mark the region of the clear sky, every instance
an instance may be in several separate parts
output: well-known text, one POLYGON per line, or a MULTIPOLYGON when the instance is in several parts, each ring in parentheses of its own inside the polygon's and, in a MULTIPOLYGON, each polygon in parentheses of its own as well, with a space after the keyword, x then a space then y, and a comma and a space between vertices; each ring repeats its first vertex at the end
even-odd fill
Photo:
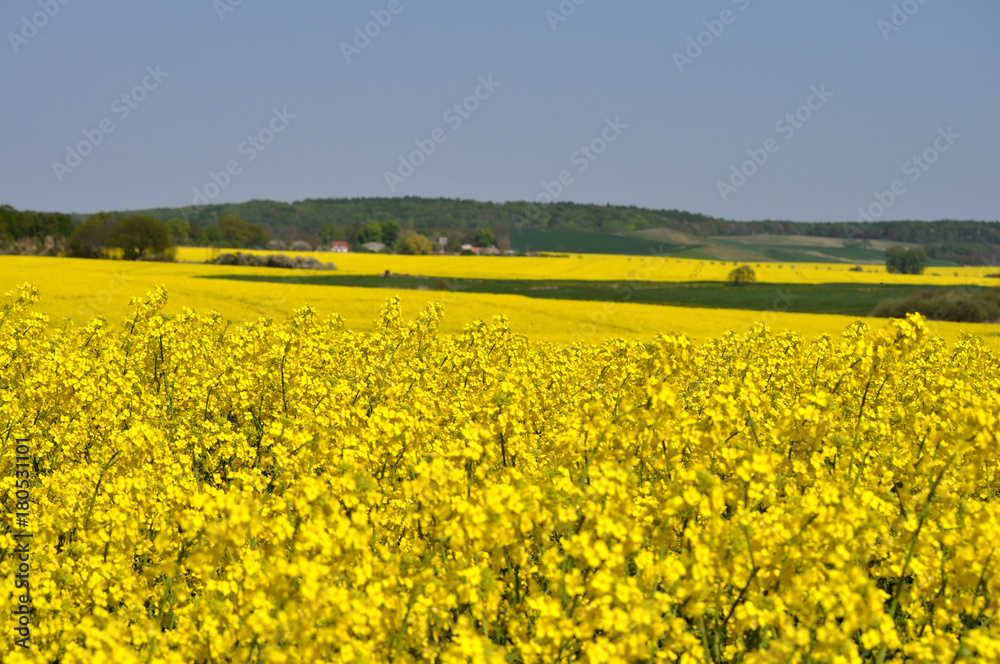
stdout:
POLYGON ((683 209, 729 219, 857 220, 863 209, 872 219, 999 219, 1000 211, 1000 3, 995 0, 712 0, 708 2, 579 0, 504 1, 408 0, 266 2, 262 0, 173 0, 169 2, 54 0, 5 0, 0 7, 0 202, 22 209, 75 212, 191 205, 199 193, 214 202, 393 195, 504 200, 554 200, 683 209))

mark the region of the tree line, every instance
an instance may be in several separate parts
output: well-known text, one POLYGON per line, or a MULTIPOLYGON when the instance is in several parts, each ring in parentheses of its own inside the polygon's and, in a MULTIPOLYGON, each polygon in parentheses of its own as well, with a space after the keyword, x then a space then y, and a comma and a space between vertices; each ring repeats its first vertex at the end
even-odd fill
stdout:
POLYGON ((38 212, 28 210, 19 211, 8 205, 0 205, 0 244, 25 239, 37 238, 41 239, 46 237, 61 238, 67 237, 73 231, 73 220, 71 214, 38 212))
MULTIPOLYGON (((189 244, 192 239, 209 239, 204 236, 197 238, 187 220, 177 217, 163 222, 150 215, 132 215, 124 216, 103 212, 91 216, 74 228, 68 240, 66 252, 69 256, 83 258, 121 258, 127 260, 174 260, 176 245, 189 244)), ((217 240, 218 246, 229 248, 264 248, 267 244, 271 233, 265 226, 252 223, 231 215, 225 215, 219 219, 212 229, 213 240, 217 240)))
MULTIPOLYGON (((230 214, 267 227, 275 238, 287 241, 302 239, 318 244, 340 239, 354 246, 363 244, 361 230, 367 223, 394 220, 403 228, 430 236, 448 235, 449 250, 456 251, 460 243, 471 242, 479 228, 489 229, 504 247, 513 233, 528 228, 555 229, 605 233, 624 233, 654 228, 674 229, 696 238, 761 235, 797 235, 838 238, 851 245, 862 246, 873 240, 923 246, 929 257, 961 264, 995 264, 1000 262, 1000 222, 945 220, 930 222, 917 221, 843 222, 805 222, 774 220, 732 221, 675 209, 653 210, 630 206, 580 204, 567 202, 546 204, 519 202, 494 203, 462 199, 384 198, 309 199, 292 203, 258 200, 243 203, 204 206, 191 211, 187 218, 206 227, 223 215, 230 214)), ((178 214, 175 208, 142 211, 165 220, 178 214)))
MULTIPOLYGON (((237 204, 206 205, 195 208, 163 208, 111 214, 117 220, 132 216, 149 217, 167 225, 171 243, 241 248, 263 247, 272 242, 284 245, 328 246, 332 240, 346 241, 354 251, 369 242, 380 242, 394 248, 404 236, 448 237, 447 251, 458 252, 463 244, 474 244, 479 230, 490 231, 499 247, 509 247, 512 235, 526 228, 579 231, 599 233, 624 233, 654 228, 678 230, 696 239, 718 236, 777 235, 801 235, 839 238, 857 247, 876 240, 922 246, 931 258, 963 264, 995 264, 1000 262, 1000 222, 955 221, 837 222, 820 223, 771 220, 737 222, 679 210, 653 210, 629 206, 596 205, 569 203, 538 204, 521 202, 494 203, 460 199, 389 198, 309 199, 292 203, 258 200, 237 204)), ((88 220, 87 216, 17 211, 6 205, 0 209, 0 244, 7 238, 51 236, 68 237, 75 228, 88 220)))
MULTIPOLYGON (((19 211, 5 205, 0 210, 0 248, 11 241, 41 237, 60 239, 58 249, 50 252, 80 258, 118 258, 128 260, 174 260, 177 246, 191 245, 241 249, 275 249, 308 250, 328 248, 331 240, 347 237, 348 233, 324 231, 319 238, 299 232, 292 235, 293 241, 276 240, 271 229, 263 224, 247 221, 235 215, 225 214, 209 221, 203 215, 187 218, 174 216, 163 221, 152 214, 144 213, 135 214, 106 212, 97 213, 73 222, 73 215, 19 211)), ((425 229, 405 229, 394 219, 379 221, 368 219, 349 234, 354 249, 362 249, 362 245, 379 242, 390 251, 411 254, 429 254, 443 249, 436 239, 432 242, 425 229)), ((494 245, 497 239, 489 229, 478 228, 464 235, 452 233, 448 244, 465 241, 481 247, 494 245)))

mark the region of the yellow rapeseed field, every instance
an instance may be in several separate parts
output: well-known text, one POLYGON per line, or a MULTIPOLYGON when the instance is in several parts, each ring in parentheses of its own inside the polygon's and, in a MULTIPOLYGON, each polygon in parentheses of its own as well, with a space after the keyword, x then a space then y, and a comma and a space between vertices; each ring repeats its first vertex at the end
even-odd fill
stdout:
POLYGON ((0 613, 5 663, 380 662, 505 663, 608 662, 1000 662, 1000 456, 1000 374, 997 355, 973 338, 950 344, 931 336, 918 315, 875 330, 860 322, 811 341, 758 326, 695 343, 680 333, 561 346, 529 340, 500 316, 447 335, 440 332, 441 306, 430 305, 410 321, 391 298, 366 332, 345 327, 342 319, 302 307, 286 319, 234 323, 169 302, 162 287, 132 302, 124 317, 61 327, 38 312, 38 290, 23 284, 0 301, 0 493, 4 514, 0 542, 0 613))
MULTIPOLYGON (((446 308, 439 329, 454 334, 473 322, 504 314, 514 330, 535 340, 566 344, 573 341, 597 342, 610 337, 647 339, 658 333, 684 333, 693 339, 707 339, 731 330, 742 331, 761 321, 778 331, 793 330, 810 339, 825 333, 837 334, 855 319, 848 316, 673 307, 622 302, 588 302, 535 299, 521 296, 438 291, 424 292, 394 288, 376 289, 317 286, 301 284, 297 278, 317 275, 312 271, 180 263, 133 262, 60 258, 0 256, 0 291, 10 290, 25 280, 37 286, 43 296, 37 307, 58 325, 68 318, 80 326, 99 316, 116 321, 127 314, 129 298, 165 285, 172 297, 164 312, 179 313, 184 305, 203 313, 214 311, 233 321, 255 320, 263 316, 280 320, 306 304, 323 316, 337 313, 351 330, 368 330, 386 297, 399 295, 406 315, 414 315, 430 302, 442 302, 446 308), (258 283, 200 278, 208 275, 264 275, 279 278, 280 282, 258 283)), ((1000 330, 995 325, 928 322, 930 332, 954 343, 966 332, 982 336, 991 348, 1000 349, 1000 330)), ((535 272, 535 278, 563 278, 544 269, 569 259, 453 257, 465 267, 508 265, 507 261, 522 261, 535 272)), ((382 268, 411 274, 421 272, 406 264, 389 266, 389 259, 424 261, 424 268, 451 257, 423 257, 314 254, 342 265, 345 257, 381 261, 382 268)), ((641 272, 625 274, 625 280, 642 281, 648 277, 641 272)), ((602 257, 614 264, 627 261, 625 257, 602 257)), ((470 271, 466 276, 499 276, 470 271)), ((676 263, 657 264, 665 269, 676 263)), ((994 280, 979 279, 980 284, 994 280)))
MULTIPOLYGON (((311 256, 321 261, 335 263, 341 275, 374 275, 389 271, 414 275, 457 278, 664 281, 726 281, 731 270, 740 263, 672 258, 668 255, 643 257, 635 256, 576 254, 547 257, 467 256, 416 256, 351 253, 343 254, 324 252, 277 252, 292 255, 311 256)), ((804 263, 752 263, 759 283, 867 283, 948 285, 992 283, 985 276, 997 272, 997 268, 976 267, 928 268, 923 275, 888 274, 883 266, 863 265, 863 272, 853 272, 850 264, 804 263)), ((222 253, 217 249, 183 247, 178 249, 178 261, 204 262, 222 253)), ((261 254, 276 252, 250 251, 261 254)))

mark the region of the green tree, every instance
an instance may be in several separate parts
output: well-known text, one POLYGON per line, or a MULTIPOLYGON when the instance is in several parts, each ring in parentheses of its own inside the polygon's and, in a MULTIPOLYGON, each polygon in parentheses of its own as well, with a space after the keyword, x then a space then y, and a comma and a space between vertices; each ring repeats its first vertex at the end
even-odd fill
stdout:
POLYGON ((191 225, 186 219, 180 218, 173 218, 167 221, 167 225, 171 241, 177 244, 187 243, 191 237, 191 225))
POLYGON ((224 215, 219 220, 217 226, 221 241, 228 246, 238 248, 264 248, 269 240, 269 232, 267 228, 259 224, 249 223, 238 217, 231 215, 224 215))
POLYGON ((891 247, 885 250, 887 271, 891 273, 908 274, 922 274, 928 262, 928 257, 924 249, 919 247, 911 249, 906 249, 902 247, 891 247))
POLYGON ((448 243, 446 246, 446 251, 453 252, 459 252, 464 241, 463 239, 464 235, 461 231, 456 231, 448 234, 448 243))
POLYGON ((222 242, 234 247, 244 247, 248 239, 248 225, 243 219, 230 215, 224 215, 218 220, 217 227, 222 242))
POLYGON ((162 254, 171 247, 169 230, 167 225, 149 216, 133 216, 125 219, 115 225, 110 234, 108 246, 120 249, 125 260, 135 260, 143 256, 162 254))
POLYGON ((488 247, 496 245, 496 239, 493 233, 487 229, 479 229, 476 233, 472 244, 476 247, 488 247))
POLYGON ((71 235, 68 243, 67 252, 70 256, 80 258, 101 258, 106 257, 111 235, 116 225, 113 216, 109 213, 102 212, 93 215, 75 228, 71 235))
POLYGON ((741 286, 750 283, 756 282, 756 276, 754 270, 748 265, 743 265, 729 272, 729 280, 735 286, 741 286))
POLYGON ((6 205, 0 205, 0 243, 11 238, 16 238, 15 232, 18 222, 19 214, 12 206, 6 205))
POLYGON ((347 239, 345 231, 343 227, 332 223, 326 223, 320 228, 319 235, 321 243, 328 246, 334 240, 342 241, 347 239))
POLYGON ((363 244, 373 242, 383 242, 383 229, 381 225, 375 222, 366 222, 360 229, 358 233, 358 243, 363 244))
POLYGON ((397 251, 402 254, 419 255, 428 255, 432 253, 433 249, 433 244, 427 237, 417 234, 412 234, 402 237, 397 244, 397 251))
POLYGON ((11 239, 34 238, 40 239, 50 235, 55 238, 70 236, 74 230, 71 215, 59 213, 46 213, 30 211, 19 211, 8 205, 2 205, 0 209, 0 235, 8 235, 11 239))
POLYGON ((381 223, 381 241, 390 247, 396 242, 401 230, 400 224, 396 221, 391 219, 381 223))

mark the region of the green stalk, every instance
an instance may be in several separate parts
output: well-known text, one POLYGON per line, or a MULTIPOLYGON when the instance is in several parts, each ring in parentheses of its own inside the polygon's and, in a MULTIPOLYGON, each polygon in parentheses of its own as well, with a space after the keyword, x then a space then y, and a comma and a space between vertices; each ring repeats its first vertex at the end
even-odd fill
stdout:
MULTIPOLYGON (((906 559, 893 595, 889 610, 890 618, 895 624, 895 619, 899 606, 899 598, 903 583, 914 554, 919 535, 929 513, 930 504, 937 489, 954 457, 954 454, 949 457, 941 471, 933 483, 921 511, 917 527, 912 538, 906 559)), ((886 646, 884 642, 880 649, 876 664, 883 664, 886 654, 886 646)))

